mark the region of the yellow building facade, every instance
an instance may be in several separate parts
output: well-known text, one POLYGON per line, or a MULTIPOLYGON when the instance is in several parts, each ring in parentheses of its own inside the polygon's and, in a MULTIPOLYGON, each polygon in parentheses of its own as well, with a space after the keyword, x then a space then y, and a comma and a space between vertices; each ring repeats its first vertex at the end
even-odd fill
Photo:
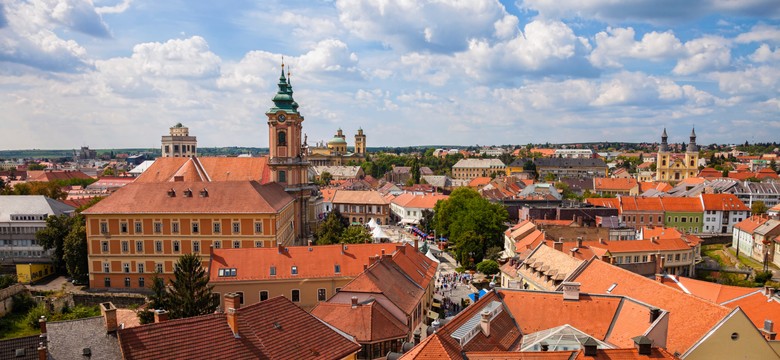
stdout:
POLYGON ((29 284, 44 278, 49 275, 54 274, 54 266, 50 263, 28 263, 26 264, 16 264, 16 274, 18 282, 24 284, 29 284))
POLYGON ((657 155, 656 169, 656 181, 679 181, 697 176, 699 169, 698 170, 699 151, 696 142, 696 135, 693 129, 690 135, 690 141, 687 146, 686 151, 682 156, 670 152, 668 146, 666 129, 663 130, 662 139, 657 155))

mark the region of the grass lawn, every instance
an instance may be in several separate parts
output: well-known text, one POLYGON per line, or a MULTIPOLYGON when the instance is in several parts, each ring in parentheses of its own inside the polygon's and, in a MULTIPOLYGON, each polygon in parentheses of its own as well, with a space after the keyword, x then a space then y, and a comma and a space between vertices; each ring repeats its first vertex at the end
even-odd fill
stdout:
POLYGON ((25 321, 28 312, 22 313, 10 313, 0 319, 0 339, 14 338, 41 334, 39 330, 31 328, 27 325, 25 321))
POLYGON ((714 244, 710 245, 704 245, 701 250, 704 256, 707 256, 718 262, 722 266, 726 266, 730 267, 735 265, 733 261, 725 253, 725 246, 722 244, 714 244))

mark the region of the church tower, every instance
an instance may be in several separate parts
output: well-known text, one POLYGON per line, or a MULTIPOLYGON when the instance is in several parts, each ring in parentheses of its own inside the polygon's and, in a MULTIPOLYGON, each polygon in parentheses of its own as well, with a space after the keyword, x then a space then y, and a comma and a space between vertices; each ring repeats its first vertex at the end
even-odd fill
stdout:
POLYGON ((670 155, 667 142, 668 136, 665 127, 661 137, 661 143, 659 147, 657 155, 656 168, 656 180, 661 181, 668 179, 668 172, 670 159, 670 155))
POLYGON ((285 191, 296 199, 294 224, 297 241, 301 244, 309 236, 307 223, 308 203, 314 188, 308 185, 308 163, 305 152, 305 142, 302 138, 302 123, 305 119, 298 111, 299 104, 293 100, 293 92, 290 80, 290 72, 285 76, 283 63, 278 85, 278 90, 272 101, 275 105, 266 112, 269 134, 269 166, 271 170, 272 181, 278 182, 285 187, 285 191))
POLYGON ((687 177, 695 177, 698 170, 698 164, 699 150, 696 144, 696 138, 695 129, 692 128, 690 136, 685 155, 685 165, 688 172, 687 177))
POLYGON ((357 133, 355 136, 355 154, 363 156, 365 156, 366 152, 366 136, 363 132, 363 128, 359 128, 357 133))

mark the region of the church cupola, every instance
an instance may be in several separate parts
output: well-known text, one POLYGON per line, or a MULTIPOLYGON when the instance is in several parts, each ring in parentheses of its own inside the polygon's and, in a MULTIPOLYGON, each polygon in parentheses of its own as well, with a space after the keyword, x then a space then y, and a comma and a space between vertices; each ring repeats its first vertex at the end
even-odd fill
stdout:
POLYGON ((662 141, 661 142, 659 149, 660 152, 667 152, 668 150, 668 142, 667 144, 668 137, 665 127, 664 129, 661 138, 662 141))
POLYGON ((695 129, 692 129, 692 131, 690 135, 689 143, 686 150, 688 152, 698 152, 698 148, 696 144, 696 138, 695 129))

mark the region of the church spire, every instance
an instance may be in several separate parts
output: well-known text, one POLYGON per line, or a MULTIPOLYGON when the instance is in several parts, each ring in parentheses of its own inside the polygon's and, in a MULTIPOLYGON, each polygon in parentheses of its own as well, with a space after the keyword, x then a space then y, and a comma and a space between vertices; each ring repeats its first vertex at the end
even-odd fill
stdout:
POLYGON ((661 138, 662 141, 661 142, 659 149, 660 152, 664 152, 668 151, 668 146, 667 142, 668 136, 665 128, 664 127, 663 132, 661 138))
POLYGON ((686 150, 688 152, 698 152, 698 148, 696 144, 696 137, 695 130, 693 127, 690 136, 689 143, 686 150))
POLYGON ((293 92, 288 78, 285 77, 284 67, 285 65, 282 57, 281 72, 278 84, 278 90, 272 101, 274 102, 274 106, 266 113, 275 113, 280 110, 283 110, 289 113, 297 113, 298 104, 293 99, 293 92))

